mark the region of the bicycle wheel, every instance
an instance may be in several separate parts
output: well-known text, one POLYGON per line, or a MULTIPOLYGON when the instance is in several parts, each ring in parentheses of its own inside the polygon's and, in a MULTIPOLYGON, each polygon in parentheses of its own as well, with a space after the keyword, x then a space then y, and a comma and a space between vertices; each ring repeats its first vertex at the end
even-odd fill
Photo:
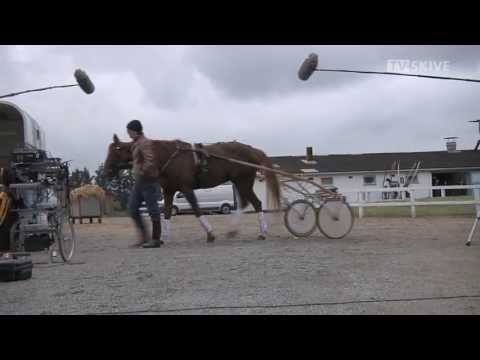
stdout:
POLYGON ((289 205, 285 212, 284 219, 285 225, 290 233, 297 237, 308 237, 315 231, 317 212, 313 205, 308 201, 301 199, 293 202, 289 205))
POLYGON ((60 220, 57 226, 56 236, 60 254, 64 262, 69 262, 73 257, 75 250, 76 244, 76 240, 74 228, 70 217, 61 216, 60 220))
POLYGON ((21 239, 21 232, 20 230, 21 222, 22 221, 18 220, 13 223, 13 224, 10 229, 9 244, 9 251, 16 252, 14 251, 18 251, 22 252, 25 251, 24 243, 24 239, 21 239))
POLYGON ((317 225, 322 234, 331 239, 339 239, 345 237, 352 229, 354 221, 353 211, 348 204, 342 201, 326 201, 320 208, 317 215, 317 225))

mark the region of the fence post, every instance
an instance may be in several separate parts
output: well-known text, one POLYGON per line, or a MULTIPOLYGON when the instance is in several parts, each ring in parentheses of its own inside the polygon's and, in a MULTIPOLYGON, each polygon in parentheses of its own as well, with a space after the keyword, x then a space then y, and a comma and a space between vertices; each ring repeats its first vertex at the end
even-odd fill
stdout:
MULTIPOLYGON (((477 188, 473 189, 474 196, 474 200, 477 201, 479 201, 480 199, 480 188, 477 188)), ((480 205, 476 204, 475 206, 476 212, 476 217, 479 218, 480 218, 480 205)))
POLYGON ((446 195, 445 194, 445 190, 443 187, 441 190, 441 197, 445 197, 446 195))
POLYGON ((364 198, 365 192, 361 191, 363 192, 359 192, 360 198, 359 204, 360 202, 359 209, 359 218, 362 219, 364 215, 364 209, 362 205, 364 202, 364 198))
POLYGON ((415 199, 415 194, 414 196, 415 191, 413 190, 412 190, 408 193, 410 193, 411 213, 411 217, 414 218, 416 218, 416 214, 415 199))
MULTIPOLYGON (((480 215, 480 205, 475 204, 476 214, 476 218, 473 225, 468 237, 466 244, 468 246, 470 246, 476 227, 479 221, 480 215)), ((480 189, 478 188, 474 188, 476 189, 473 189, 474 196, 474 200, 476 201, 480 200, 480 189)))

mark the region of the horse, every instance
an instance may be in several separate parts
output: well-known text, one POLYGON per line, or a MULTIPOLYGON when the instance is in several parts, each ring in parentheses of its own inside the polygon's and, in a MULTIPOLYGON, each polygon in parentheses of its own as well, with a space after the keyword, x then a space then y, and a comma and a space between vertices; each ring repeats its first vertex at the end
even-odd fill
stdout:
MULTIPOLYGON (((258 240, 265 240, 268 226, 265 219, 262 204, 253 189, 257 172, 256 167, 230 162, 227 158, 262 166, 264 168, 272 168, 271 160, 267 156, 264 151, 236 141, 228 142, 222 142, 201 146, 200 151, 192 144, 179 140, 151 140, 154 156, 154 162, 159 171, 157 180, 163 190, 164 200, 164 226, 162 226, 162 240, 167 242, 170 229, 170 221, 174 195, 178 191, 182 192, 189 203, 196 217, 207 234, 207 242, 212 242, 216 239, 212 228, 200 209, 195 195, 194 190, 215 187, 229 181, 233 184, 242 211, 251 203, 258 216, 260 231, 258 240)), ((115 133, 112 142, 108 147, 108 154, 104 164, 105 174, 110 179, 118 175, 121 170, 131 168, 133 159, 131 149, 133 142, 121 142, 115 133)), ((280 201, 281 197, 279 182, 274 172, 259 170, 266 181, 268 206, 274 209, 280 209, 280 201)), ((240 210, 234 214, 234 225, 238 225, 240 210)), ((234 230, 228 233, 229 238, 235 236, 238 231, 234 230)))

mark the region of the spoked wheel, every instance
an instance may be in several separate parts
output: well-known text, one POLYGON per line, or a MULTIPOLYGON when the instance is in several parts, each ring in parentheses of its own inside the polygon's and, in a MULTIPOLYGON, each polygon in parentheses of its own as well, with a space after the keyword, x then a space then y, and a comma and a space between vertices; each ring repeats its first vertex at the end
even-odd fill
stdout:
POLYGON ((319 209, 317 217, 317 225, 322 234, 331 239, 339 239, 345 237, 351 230, 353 226, 354 220, 353 212, 349 205, 343 201, 326 201, 319 209))
POLYGON ((297 237, 308 237, 314 232, 316 227, 316 223, 317 211, 312 204, 308 201, 302 199, 294 201, 290 204, 285 212, 284 219, 285 225, 291 234, 297 237))
POLYGON ((57 225, 55 235, 58 246, 59 252, 64 262, 69 262, 73 257, 75 251, 76 245, 76 239, 75 235, 74 226, 69 216, 61 216, 57 225))

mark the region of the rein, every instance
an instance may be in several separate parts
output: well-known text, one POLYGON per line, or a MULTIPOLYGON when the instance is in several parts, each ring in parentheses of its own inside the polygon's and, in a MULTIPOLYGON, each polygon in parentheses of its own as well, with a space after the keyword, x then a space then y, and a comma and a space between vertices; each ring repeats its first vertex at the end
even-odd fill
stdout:
POLYGON ((162 167, 159 174, 162 174, 170 164, 173 160, 182 150, 187 150, 185 149, 181 149, 179 145, 177 143, 175 152, 171 155, 167 161, 162 167))
POLYGON ((190 151, 194 153, 202 153, 210 157, 211 157, 246 166, 274 173, 291 179, 292 180, 300 181, 308 183, 320 189, 323 193, 337 198, 340 195, 314 182, 277 169, 273 169, 268 167, 251 163, 215 154, 201 150, 193 148, 181 148, 177 143, 176 147, 176 151, 171 155, 167 161, 160 170, 160 174, 163 173, 173 160, 181 151, 190 151))
POLYGON ((160 170, 160 174, 162 174, 167 168, 173 160, 174 158, 178 156, 178 154, 182 151, 190 151, 194 153, 202 153, 206 154, 207 153, 203 150, 191 148, 181 148, 177 143, 175 152, 169 157, 167 161, 162 167, 160 170))
MULTIPOLYGON (((292 180, 304 182, 308 183, 320 189, 323 193, 336 198, 339 198, 339 194, 332 191, 314 182, 295 175, 290 173, 260 165, 255 164, 227 157, 215 154, 208 152, 208 156, 215 158, 242 165, 255 168, 259 170, 263 170, 269 172, 289 178, 292 180)), ((183 149, 189 151, 199 151, 194 149, 183 149)))

